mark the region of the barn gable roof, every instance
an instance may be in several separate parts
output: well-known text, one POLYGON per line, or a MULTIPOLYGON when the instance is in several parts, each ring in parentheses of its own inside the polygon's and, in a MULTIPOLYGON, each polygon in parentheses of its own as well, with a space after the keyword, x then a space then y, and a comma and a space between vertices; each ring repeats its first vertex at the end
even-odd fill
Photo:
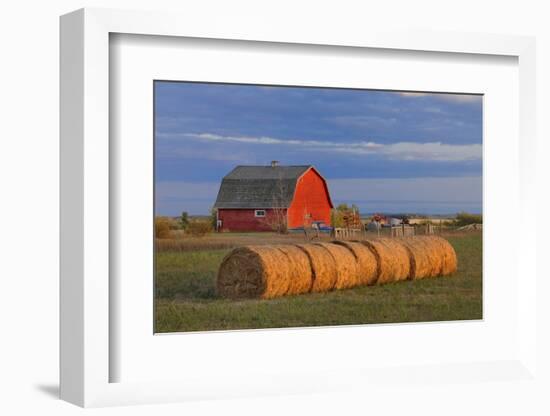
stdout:
POLYGON ((272 208, 276 207, 285 208, 289 207, 293 199, 297 181, 306 171, 314 166, 308 165, 300 166, 238 166, 223 178, 214 207, 219 208, 272 208))

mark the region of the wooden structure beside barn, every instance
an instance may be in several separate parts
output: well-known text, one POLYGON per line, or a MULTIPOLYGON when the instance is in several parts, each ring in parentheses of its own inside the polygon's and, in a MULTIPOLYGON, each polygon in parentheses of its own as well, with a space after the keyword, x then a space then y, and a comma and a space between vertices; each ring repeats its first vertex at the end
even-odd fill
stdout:
POLYGON ((282 228, 295 229, 309 226, 314 222, 322 222, 330 225, 330 211, 333 206, 330 197, 326 181, 322 176, 312 165, 296 166, 281 166, 275 161, 268 166, 238 166, 223 178, 214 207, 217 209, 218 231, 276 231, 282 228))

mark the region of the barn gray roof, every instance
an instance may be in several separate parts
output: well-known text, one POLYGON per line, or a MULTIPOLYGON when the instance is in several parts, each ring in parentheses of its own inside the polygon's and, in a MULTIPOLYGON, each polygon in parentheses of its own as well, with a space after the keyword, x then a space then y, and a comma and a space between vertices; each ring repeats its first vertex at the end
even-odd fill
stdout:
POLYGON ((214 207, 219 208, 258 208, 289 207, 294 195, 297 179, 309 169, 311 165, 301 166, 238 166, 223 178, 214 207))

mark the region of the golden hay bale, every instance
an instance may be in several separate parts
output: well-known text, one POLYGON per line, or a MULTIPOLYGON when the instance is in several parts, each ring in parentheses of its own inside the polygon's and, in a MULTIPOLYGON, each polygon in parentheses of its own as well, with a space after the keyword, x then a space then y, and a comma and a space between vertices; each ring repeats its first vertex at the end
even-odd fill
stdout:
POLYGON ((448 275, 456 272, 458 264, 456 253, 452 245, 448 241, 441 237, 437 236, 431 236, 435 244, 439 245, 442 251, 442 263, 440 273, 442 275, 448 275))
POLYGON ((218 272, 217 283, 217 291, 220 296, 231 298, 272 298, 286 294, 289 288, 290 278, 290 271, 288 257, 284 252, 266 244, 265 246, 247 246, 234 249, 223 259, 218 272))
POLYGON ((381 238, 374 240, 365 240, 361 242, 374 252, 378 262, 378 275, 377 284, 380 284, 408 279, 410 270, 410 264, 409 253, 405 247, 394 239, 381 238))
POLYGON ((433 277, 441 275, 445 254, 443 248, 441 244, 439 244, 438 237, 432 236, 417 236, 418 240, 420 241, 428 247, 428 255, 430 259, 431 263, 431 274, 427 277, 433 277))
POLYGON ((350 250, 342 245, 327 243, 314 243, 317 245, 324 248, 328 253, 328 255, 333 257, 336 265, 337 277, 336 283, 334 287, 336 289, 343 289, 358 286, 360 283, 358 276, 358 266, 356 258, 350 250))
POLYGON ((357 241, 333 241, 334 244, 338 244, 344 246, 350 250, 356 259, 358 267, 358 280, 360 285, 371 285, 375 283, 378 277, 377 272, 378 266, 377 259, 374 253, 366 246, 357 241))
POLYGON ((312 244, 299 244, 295 246, 303 251, 308 257, 312 273, 313 281, 311 287, 311 292, 324 292, 332 290, 336 283, 338 276, 336 263, 332 256, 323 247, 312 244))
POLYGON ((415 236, 402 239, 399 242, 408 250, 410 261, 410 266, 409 279, 419 279, 429 277, 437 276, 441 269, 442 255, 442 251, 439 245, 433 243, 433 240, 415 236))
POLYGON ((275 246, 287 256, 289 264, 289 285, 287 295, 306 293, 310 291, 313 281, 313 272, 308 255, 298 247, 290 245, 280 245, 275 246))

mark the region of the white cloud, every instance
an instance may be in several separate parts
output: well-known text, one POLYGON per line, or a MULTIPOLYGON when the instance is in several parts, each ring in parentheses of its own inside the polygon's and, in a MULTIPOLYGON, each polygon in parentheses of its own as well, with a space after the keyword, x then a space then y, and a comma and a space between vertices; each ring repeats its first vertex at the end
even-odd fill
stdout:
POLYGON ((458 103, 480 103, 482 99, 482 95, 473 95, 451 94, 437 94, 437 98, 441 100, 446 101, 458 103))
POLYGON ((409 97, 413 98, 430 96, 431 97, 444 101, 456 103, 479 103, 482 99, 482 95, 470 94, 464 94, 442 93, 433 93, 411 92, 399 92, 398 94, 405 97, 409 97))
POLYGON ((458 161, 479 160, 482 156, 482 144, 469 144, 465 145, 445 144, 441 142, 433 142, 425 143, 401 141, 389 144, 382 144, 371 141, 345 142, 293 139, 281 139, 264 136, 255 137, 235 136, 225 136, 207 133, 197 134, 178 134, 160 133, 157 137, 172 138, 189 137, 205 141, 216 142, 233 142, 262 145, 276 145, 300 147, 307 148, 308 151, 315 151, 346 153, 357 155, 379 155, 394 160, 420 160, 443 161, 458 161))
POLYGON ((402 96, 409 97, 421 97, 429 95, 428 93, 412 92, 399 92, 398 94, 402 96))
MULTIPOLYGON (((482 146, 479 144, 459 145, 445 144, 438 142, 421 143, 413 142, 399 142, 387 145, 383 145, 373 151, 369 150, 359 149, 358 153, 369 154, 375 153, 383 155, 392 160, 421 160, 444 161, 457 161, 476 160, 481 158, 482 154, 482 146)), ((357 150, 343 148, 336 150, 341 152, 356 153, 357 150)))
POLYGON ((234 152, 220 151, 219 149, 203 148, 193 148, 177 146, 158 146, 156 150, 155 157, 158 160, 162 160, 201 159, 223 162, 237 162, 241 164, 253 164, 257 162, 256 156, 247 152, 234 152))
POLYGON ((271 145, 286 145, 324 148, 322 147, 331 148, 341 146, 349 146, 371 148, 377 147, 382 145, 366 141, 350 143, 345 143, 326 141, 294 139, 282 139, 263 136, 254 137, 240 136, 225 136, 207 133, 197 134, 181 134, 159 133, 156 137, 165 138, 172 138, 189 137, 206 141, 223 142, 235 142, 252 144, 271 145))

